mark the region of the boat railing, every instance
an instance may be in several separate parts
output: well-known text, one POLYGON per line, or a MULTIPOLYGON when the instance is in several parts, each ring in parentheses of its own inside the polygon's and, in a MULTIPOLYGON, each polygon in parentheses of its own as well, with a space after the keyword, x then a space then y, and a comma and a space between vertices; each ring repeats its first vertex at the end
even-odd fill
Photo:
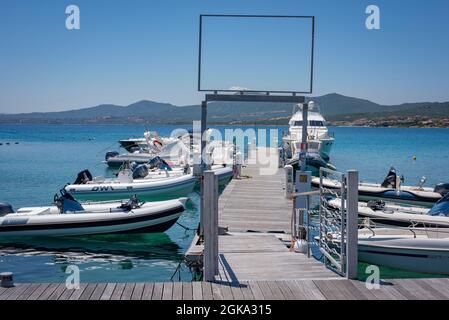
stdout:
POLYGON ((359 220, 359 233, 365 231, 372 233, 373 236, 380 235, 402 235, 406 236, 411 234, 416 239, 418 235, 425 236, 429 239, 440 239, 449 238, 449 228, 442 228, 430 222, 426 222, 413 220, 410 220, 410 226, 387 226, 384 224, 385 218, 380 218, 366 217, 359 220))

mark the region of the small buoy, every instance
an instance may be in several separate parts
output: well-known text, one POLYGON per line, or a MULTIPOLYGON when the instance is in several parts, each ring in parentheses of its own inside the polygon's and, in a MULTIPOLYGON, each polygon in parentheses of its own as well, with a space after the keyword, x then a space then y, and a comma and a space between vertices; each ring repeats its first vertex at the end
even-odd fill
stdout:
POLYGON ((412 159, 413 159, 415 162, 417 158, 416 155, 413 155, 412 159))
POLYGON ((11 272, 2 272, 4 273, 0 273, 0 276, 1 282, 0 286, 6 288, 14 287, 13 278, 13 273, 11 272))

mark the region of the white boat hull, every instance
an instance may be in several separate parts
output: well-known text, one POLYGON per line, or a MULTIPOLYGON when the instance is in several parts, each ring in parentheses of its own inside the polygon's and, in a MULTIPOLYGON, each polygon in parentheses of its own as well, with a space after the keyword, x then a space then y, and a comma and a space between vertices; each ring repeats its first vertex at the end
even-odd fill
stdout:
POLYGON ((19 209, 17 213, 9 214, 0 218, 0 238, 8 237, 61 236, 71 236, 120 233, 139 233, 162 232, 170 228, 177 220, 183 212, 186 199, 177 199, 168 201, 149 203, 144 203, 141 207, 126 211, 115 209, 120 206, 120 202, 110 202, 105 204, 93 205, 83 205, 86 211, 82 211, 74 213, 69 212, 64 214, 58 213, 56 207, 35 207, 19 209))
POLYGON ((421 239, 405 238, 378 240, 364 240, 359 238, 358 252, 359 260, 370 264, 379 265, 415 272, 437 274, 449 274, 449 241, 446 239, 421 239))
POLYGON ((67 185, 64 189, 74 197, 79 200, 113 200, 128 199, 135 195, 142 200, 155 200, 170 199, 187 196, 193 190, 196 183, 196 177, 190 174, 181 176, 163 179, 147 179, 135 180, 131 182, 121 182, 117 181, 98 183, 91 183, 76 185, 67 185))

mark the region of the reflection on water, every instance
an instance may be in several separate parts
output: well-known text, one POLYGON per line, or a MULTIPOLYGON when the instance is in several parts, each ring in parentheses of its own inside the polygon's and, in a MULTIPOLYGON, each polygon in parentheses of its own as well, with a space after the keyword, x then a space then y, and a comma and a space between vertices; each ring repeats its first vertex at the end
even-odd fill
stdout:
POLYGON ((70 259, 82 259, 86 257, 89 259, 121 259, 121 257, 141 259, 173 257, 173 252, 177 252, 180 247, 170 239, 168 235, 164 233, 158 233, 156 234, 104 235, 97 235, 78 237, 67 237, 13 238, 6 240, 0 241, 0 254, 13 254, 26 256, 37 255, 53 254, 70 259))
MULTIPOLYGON (((10 271, 14 272, 16 276, 21 282, 32 281, 37 274, 41 282, 46 278, 51 279, 64 279, 66 266, 71 265, 77 265, 82 273, 81 281, 120 281, 123 271, 128 271, 132 269, 139 271, 143 268, 151 267, 147 274, 151 276, 152 270, 156 268, 170 278, 177 265, 183 258, 182 249, 164 233, 156 234, 104 235, 77 237, 31 238, 9 239, 0 243, 0 262, 2 266, 8 265, 10 271), (104 273, 107 269, 108 273, 104 273)), ((140 277, 138 272, 133 272, 135 281, 140 280, 152 280, 141 273, 140 277)))

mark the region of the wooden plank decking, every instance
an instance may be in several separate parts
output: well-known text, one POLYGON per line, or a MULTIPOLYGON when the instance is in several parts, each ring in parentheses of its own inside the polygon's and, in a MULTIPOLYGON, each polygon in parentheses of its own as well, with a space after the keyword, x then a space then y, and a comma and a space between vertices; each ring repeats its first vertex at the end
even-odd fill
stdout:
POLYGON ((231 234, 219 237, 219 253, 220 273, 216 280, 231 282, 236 282, 256 280, 288 280, 311 279, 341 279, 338 275, 324 267, 324 265, 313 258, 309 258, 305 255, 291 252, 275 235, 269 234, 231 234))
POLYGON ((219 266, 220 273, 216 280, 230 282, 236 282, 258 280, 289 280, 312 279, 341 279, 335 273, 329 270, 320 262, 312 258, 308 258, 304 255, 291 252, 278 238, 290 234, 290 220, 292 209, 292 202, 285 199, 284 194, 284 169, 278 169, 274 175, 261 175, 259 165, 247 165, 243 170, 242 174, 245 178, 232 180, 219 199, 219 225, 229 229, 229 234, 219 236, 219 266))
POLYGON ((437 279, 399 279, 381 284, 379 289, 367 289, 364 282, 353 280, 325 280, 251 281, 236 284, 213 282, 184 282, 144 283, 100 283, 82 284, 79 289, 67 289, 64 284, 18 284, 12 288, 0 288, 0 300, 139 300, 436 300, 449 300, 449 279, 441 278, 437 279))
POLYGON ((292 203, 284 198, 283 169, 278 169, 275 175, 261 175, 259 171, 260 167, 257 165, 248 165, 242 169, 242 173, 246 178, 232 180, 221 195, 219 199, 219 222, 220 226, 227 226, 231 232, 259 232, 282 233, 290 233, 290 216, 292 209, 292 203))

